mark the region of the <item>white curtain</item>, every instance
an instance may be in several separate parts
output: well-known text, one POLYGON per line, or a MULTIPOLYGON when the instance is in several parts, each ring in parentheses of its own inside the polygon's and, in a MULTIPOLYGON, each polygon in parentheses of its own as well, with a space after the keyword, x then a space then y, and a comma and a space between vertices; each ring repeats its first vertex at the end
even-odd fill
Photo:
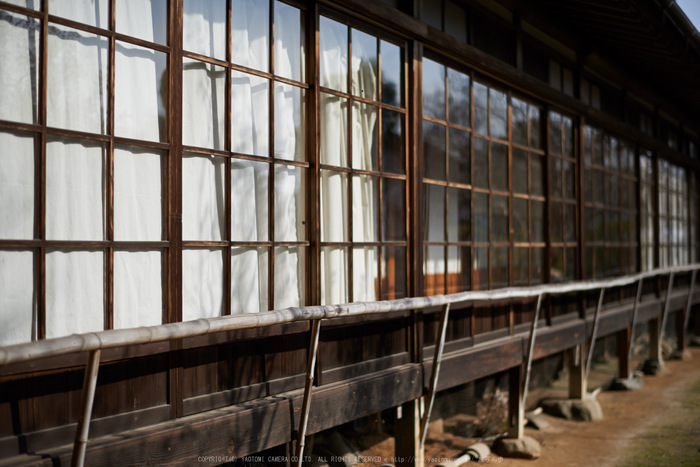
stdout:
MULTIPOLYGON (((347 104, 344 99, 330 95, 323 95, 321 101, 322 131, 320 143, 321 159, 324 164, 346 167, 350 163, 353 168, 363 170, 375 170, 372 153, 376 151, 377 109, 368 105, 358 103, 352 107, 352 156, 347 155, 347 104)), ((325 169, 321 173, 321 241, 344 242, 349 240, 347 229, 347 174, 325 169)), ((347 90, 347 27, 326 18, 321 18, 320 64, 321 82, 323 86, 339 90, 347 90)), ((352 196, 353 242, 368 242, 377 241, 376 222, 376 202, 377 178, 370 176, 354 176, 351 183, 352 196)), ((348 251, 344 248, 327 247, 322 250, 321 267, 322 303, 345 303, 350 296, 348 288, 348 251)), ((353 249, 353 280, 354 288, 352 296, 354 300, 375 300, 377 272, 377 250, 373 247, 353 249)), ((377 78, 373 66, 363 61, 362 57, 372 54, 361 49, 368 41, 356 41, 351 65, 352 81, 368 97, 376 94, 377 78)))

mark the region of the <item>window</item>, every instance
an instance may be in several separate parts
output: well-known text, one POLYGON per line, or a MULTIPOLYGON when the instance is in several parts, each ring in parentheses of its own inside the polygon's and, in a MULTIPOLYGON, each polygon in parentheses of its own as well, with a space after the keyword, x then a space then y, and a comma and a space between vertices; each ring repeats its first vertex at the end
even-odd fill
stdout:
POLYGON ((654 269, 655 260, 654 257, 654 251, 656 228, 656 215, 655 201, 656 185, 654 175, 654 160, 650 151, 643 151, 639 158, 640 164, 640 236, 641 262, 642 270, 646 271, 654 269))
POLYGON ((168 81, 167 8, 166 2, 116 2, 113 21, 108 21, 109 4, 105 0, 89 5, 83 2, 50 2, 48 11, 0 11, 0 56, 13 66, 3 66, 0 75, 0 141, 5 149, 0 157, 0 303, 2 317, 0 341, 3 345, 82 332, 163 323, 164 267, 169 245, 163 207, 168 169, 169 145, 168 81))
POLYGON ((594 127, 585 126, 585 191, 584 195, 585 217, 584 221, 585 231, 585 276, 589 278, 603 277, 631 273, 637 270, 637 186, 635 158, 635 152, 629 144, 594 127))
POLYGON ((423 59, 423 188, 423 271, 424 293, 429 295, 460 292, 471 288, 471 159, 470 76, 428 59, 423 59))
POLYGON ((279 1, 235 0, 231 3, 232 12, 230 26, 227 22, 227 1, 185 0, 183 24, 183 153, 182 168, 183 240, 183 320, 304 305, 307 301, 306 265, 309 252, 307 191, 310 163, 306 149, 306 105, 305 12, 279 1))
POLYGON ((406 267, 407 263, 406 203, 407 193, 405 128, 406 116, 403 89, 403 52, 400 46, 339 22, 323 15, 320 19, 319 174, 320 236, 320 291, 322 304, 397 298, 407 295, 406 267))
POLYGON ((659 239, 660 267, 666 267, 687 264, 690 260, 688 247, 692 237, 689 227, 688 193, 688 183, 685 170, 660 158, 659 163, 659 239))
POLYGON ((577 178, 573 123, 570 117, 551 111, 549 115, 550 186, 550 205, 551 277, 552 282, 577 279, 577 259, 577 178))

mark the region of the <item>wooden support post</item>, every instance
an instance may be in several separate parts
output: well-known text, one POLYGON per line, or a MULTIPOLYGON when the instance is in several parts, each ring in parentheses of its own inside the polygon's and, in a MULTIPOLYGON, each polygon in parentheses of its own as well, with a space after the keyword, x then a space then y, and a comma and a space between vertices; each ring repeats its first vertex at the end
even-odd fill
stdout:
POLYGON ((648 325, 649 339, 649 353, 648 358, 653 361, 662 361, 662 349, 660 335, 660 318, 655 318, 650 320, 648 325))
POLYGON ((631 327, 628 327, 617 332, 617 346, 618 368, 618 374, 619 378, 629 378, 631 375, 630 358, 629 347, 632 334, 631 327))
POLYGON ((395 424, 395 458, 389 463, 393 464, 397 467, 423 467, 424 463, 424 452, 421 448, 420 432, 421 424, 421 399, 416 399, 403 404, 396 410, 400 411, 395 424))
POLYGON ((521 364, 509 370, 508 423, 509 423, 508 436, 510 438, 522 439, 524 433, 524 402, 522 399, 523 371, 521 364))
POLYGON ((586 381, 584 377, 583 352, 583 348, 580 344, 569 350, 569 398, 574 399, 583 400, 587 390, 586 381))

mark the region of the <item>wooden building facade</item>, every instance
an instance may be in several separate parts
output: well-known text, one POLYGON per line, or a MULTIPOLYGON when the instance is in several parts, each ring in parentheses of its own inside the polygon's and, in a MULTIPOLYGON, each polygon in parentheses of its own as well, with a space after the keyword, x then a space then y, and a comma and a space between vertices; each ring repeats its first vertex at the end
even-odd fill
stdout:
MULTIPOLYGON (((81 334, 307 306, 376 301, 621 276, 700 262, 700 38, 675 3, 662 0, 381 0, 80 0, 0 0, 0 346, 6 347, 81 334)), ((187 463, 203 455, 243 456, 293 441, 300 395, 305 383, 311 323, 303 321, 103 351, 87 456, 89 464, 187 463)), ((321 330, 310 434, 418 399, 427 388, 438 325, 438 309, 328 320, 321 330)), ((0 366, 0 462, 66 463, 78 418, 85 352, 0 366)), ((530 299, 491 304, 461 303, 451 309, 441 390, 523 364, 522 334, 534 317, 534 302, 530 299)), ((543 309, 544 329, 535 357, 573 349, 591 335, 591 315, 598 296, 577 293, 548 298, 543 309)), ((676 275, 672 297, 666 280, 646 281, 640 319, 658 324, 659 311, 668 300, 682 323, 697 296, 689 273, 676 275)), ((629 333, 628 315, 636 288, 626 287, 605 296, 610 313, 599 335, 629 333)))

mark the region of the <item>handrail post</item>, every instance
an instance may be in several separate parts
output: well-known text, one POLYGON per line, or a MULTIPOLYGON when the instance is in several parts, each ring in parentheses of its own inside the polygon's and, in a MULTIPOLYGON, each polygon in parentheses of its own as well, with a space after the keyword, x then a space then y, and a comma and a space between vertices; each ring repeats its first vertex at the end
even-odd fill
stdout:
MULTIPOLYGON (((631 327, 629 340, 628 344, 627 355, 627 361, 630 362, 632 357, 632 353, 634 344, 635 334, 636 320, 637 322, 639 303, 640 305, 643 286, 643 278, 640 278, 638 285, 633 311, 631 322, 631 327)), ((631 375, 628 373, 624 378, 629 378, 631 375)))
POLYGON ((683 342, 679 342, 679 348, 685 348, 685 342, 686 332, 688 327, 692 304, 692 300, 696 281, 697 269, 692 271, 692 273, 688 296, 684 312, 684 318, 683 323, 682 334, 683 342))
POLYGON ((429 390, 427 396, 428 404, 421 421, 421 433, 419 449, 423 452, 431 414, 434 403, 441 362, 443 353, 450 308, 450 302, 443 306, 441 314, 441 324, 434 354, 429 390))
POLYGON ((530 329, 525 375, 520 390, 521 397, 520 395, 519 411, 517 419, 517 438, 521 438, 523 433, 524 423, 524 411, 528 393, 528 388, 530 379, 532 363, 534 356, 534 352, 536 339, 536 335, 539 318, 543 296, 543 294, 539 294, 537 300, 534 318, 530 329))
POLYGON ((596 338, 600 312, 602 308, 605 292, 605 288, 601 288, 598 302, 594 316, 594 320, 592 333, 590 342, 588 350, 587 360, 584 375, 584 383, 587 387, 588 378, 591 365, 592 359, 595 343, 596 338))
POLYGON ((303 461, 306 433, 309 415, 312 389, 314 380, 314 375, 316 364, 319 338, 321 323, 321 319, 315 319, 312 324, 312 332, 307 363, 306 380, 298 433, 296 449, 296 466, 301 467, 303 461))
POLYGON ((79 416, 71 462, 72 467, 82 467, 84 463, 88 439, 91 416, 93 405, 101 353, 101 350, 97 349, 90 352, 86 366, 81 398, 81 411, 79 416))

